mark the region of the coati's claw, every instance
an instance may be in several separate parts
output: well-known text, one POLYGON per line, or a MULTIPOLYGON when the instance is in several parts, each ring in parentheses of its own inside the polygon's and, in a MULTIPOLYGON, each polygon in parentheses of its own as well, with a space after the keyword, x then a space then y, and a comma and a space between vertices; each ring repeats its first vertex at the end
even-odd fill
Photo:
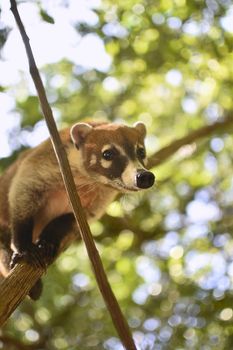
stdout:
POLYGON ((10 269, 13 269, 15 265, 17 265, 20 261, 21 260, 23 259, 22 254, 14 252, 12 255, 10 263, 10 269))
POLYGON ((37 268, 46 268, 46 264, 45 264, 41 261, 39 256, 36 256, 36 254, 32 254, 27 251, 27 252, 18 253, 14 253, 12 256, 12 258, 10 264, 10 268, 13 269, 15 265, 16 265, 21 262, 24 261, 33 266, 37 268))
POLYGON ((30 264, 36 267, 37 268, 42 268, 44 269, 53 262, 58 250, 57 246, 51 243, 44 240, 40 240, 37 244, 32 244, 26 251, 20 252, 14 252, 11 259, 10 266, 11 269, 17 264, 21 261, 25 261, 30 264))

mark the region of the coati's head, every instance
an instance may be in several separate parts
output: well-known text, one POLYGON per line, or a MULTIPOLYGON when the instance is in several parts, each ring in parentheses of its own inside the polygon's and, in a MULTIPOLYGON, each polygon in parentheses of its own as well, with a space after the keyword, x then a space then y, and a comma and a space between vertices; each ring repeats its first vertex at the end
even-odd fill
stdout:
POLYGON ((90 177, 96 181, 112 187, 117 190, 122 192, 129 191, 136 191, 142 189, 150 188, 154 183, 155 178, 152 172, 146 170, 146 153, 144 143, 144 139, 146 135, 146 130, 145 125, 141 122, 137 122, 132 128, 124 125, 114 124, 97 124, 93 126, 86 123, 78 123, 73 126, 70 131, 72 140, 76 146, 77 150, 77 163, 82 162, 81 169, 85 175, 90 177))

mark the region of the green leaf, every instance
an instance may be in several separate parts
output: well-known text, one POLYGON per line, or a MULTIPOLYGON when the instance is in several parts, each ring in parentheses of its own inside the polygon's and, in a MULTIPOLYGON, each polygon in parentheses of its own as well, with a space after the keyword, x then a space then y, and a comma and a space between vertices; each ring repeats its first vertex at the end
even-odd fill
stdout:
POLYGON ((42 8, 40 11, 41 18, 45 21, 51 24, 54 24, 55 23, 54 18, 47 14, 49 13, 45 12, 42 8))
POLYGON ((42 119, 42 114, 39 108, 39 102, 37 96, 29 96, 27 99, 21 102, 17 102, 17 106, 20 110, 22 114, 23 118, 22 123, 22 127, 29 126, 34 126, 36 122, 42 119))

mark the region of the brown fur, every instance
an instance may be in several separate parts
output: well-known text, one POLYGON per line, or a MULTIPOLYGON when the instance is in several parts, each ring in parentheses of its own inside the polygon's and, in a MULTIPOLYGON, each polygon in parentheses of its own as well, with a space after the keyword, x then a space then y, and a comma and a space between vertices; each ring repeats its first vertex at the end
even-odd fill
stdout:
MULTIPOLYGON (((7 267, 10 259, 11 252, 9 247, 10 237, 10 232, 21 231, 21 235, 32 227, 32 241, 36 242, 44 228, 55 219, 71 212, 70 206, 53 148, 50 140, 47 140, 33 149, 23 152, 16 162, 11 165, 0 178, 0 241, 5 242, 0 245, 0 256, 6 263, 0 265, 0 270, 4 276, 8 271, 7 267), (3 238, 4 233, 7 238, 3 238)), ((62 141, 65 146, 79 195, 88 219, 99 218, 104 212, 106 207, 121 189, 117 187, 116 173, 123 172, 128 156, 135 163, 135 147, 144 145, 145 129, 143 124, 131 128, 120 125, 104 123, 88 123, 94 128, 86 135, 84 141, 79 134, 81 147, 77 150, 71 139, 69 128, 62 130, 60 134, 62 141), (118 162, 110 167, 108 161, 103 162, 101 151, 105 144, 115 143, 122 153, 118 157, 118 162)), ((12 248, 16 251, 18 242, 13 240, 12 248)))

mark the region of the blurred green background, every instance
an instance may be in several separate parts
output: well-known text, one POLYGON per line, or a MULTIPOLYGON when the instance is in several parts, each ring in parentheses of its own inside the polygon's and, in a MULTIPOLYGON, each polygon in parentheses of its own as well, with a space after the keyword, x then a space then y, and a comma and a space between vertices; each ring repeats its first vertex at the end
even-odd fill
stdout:
MULTIPOLYGON (((34 51, 57 123, 60 128, 87 118, 123 122, 130 125, 139 120, 146 124, 148 131, 147 143, 148 155, 152 157, 157 182, 153 189, 138 195, 124 195, 111 204, 102 220, 91 225, 110 283, 128 321, 139 350, 189 349, 204 350, 233 348, 233 177, 233 140, 232 136, 233 90, 233 5, 231 0, 164 0, 160 1, 110 0, 53 0, 45 1, 18 1, 21 14, 34 51), (181 139, 178 149, 171 147, 169 159, 157 152, 177 139, 181 139), (190 140, 183 137, 197 130, 196 136, 190 140), (212 125, 203 135, 199 132, 207 125, 212 125)), ((15 350, 19 349, 54 350, 96 349, 123 350, 95 282, 83 244, 77 243, 72 245, 49 269, 44 279, 43 297, 37 302, 32 302, 27 298, 14 313, 1 331, 0 349, 15 350)), ((10 10, 9 1, 3 0, 1 4, 0 31, 1 54, 0 71, 0 169, 1 173, 15 159, 21 150, 35 145, 48 136, 28 70, 26 56, 10 10)))

